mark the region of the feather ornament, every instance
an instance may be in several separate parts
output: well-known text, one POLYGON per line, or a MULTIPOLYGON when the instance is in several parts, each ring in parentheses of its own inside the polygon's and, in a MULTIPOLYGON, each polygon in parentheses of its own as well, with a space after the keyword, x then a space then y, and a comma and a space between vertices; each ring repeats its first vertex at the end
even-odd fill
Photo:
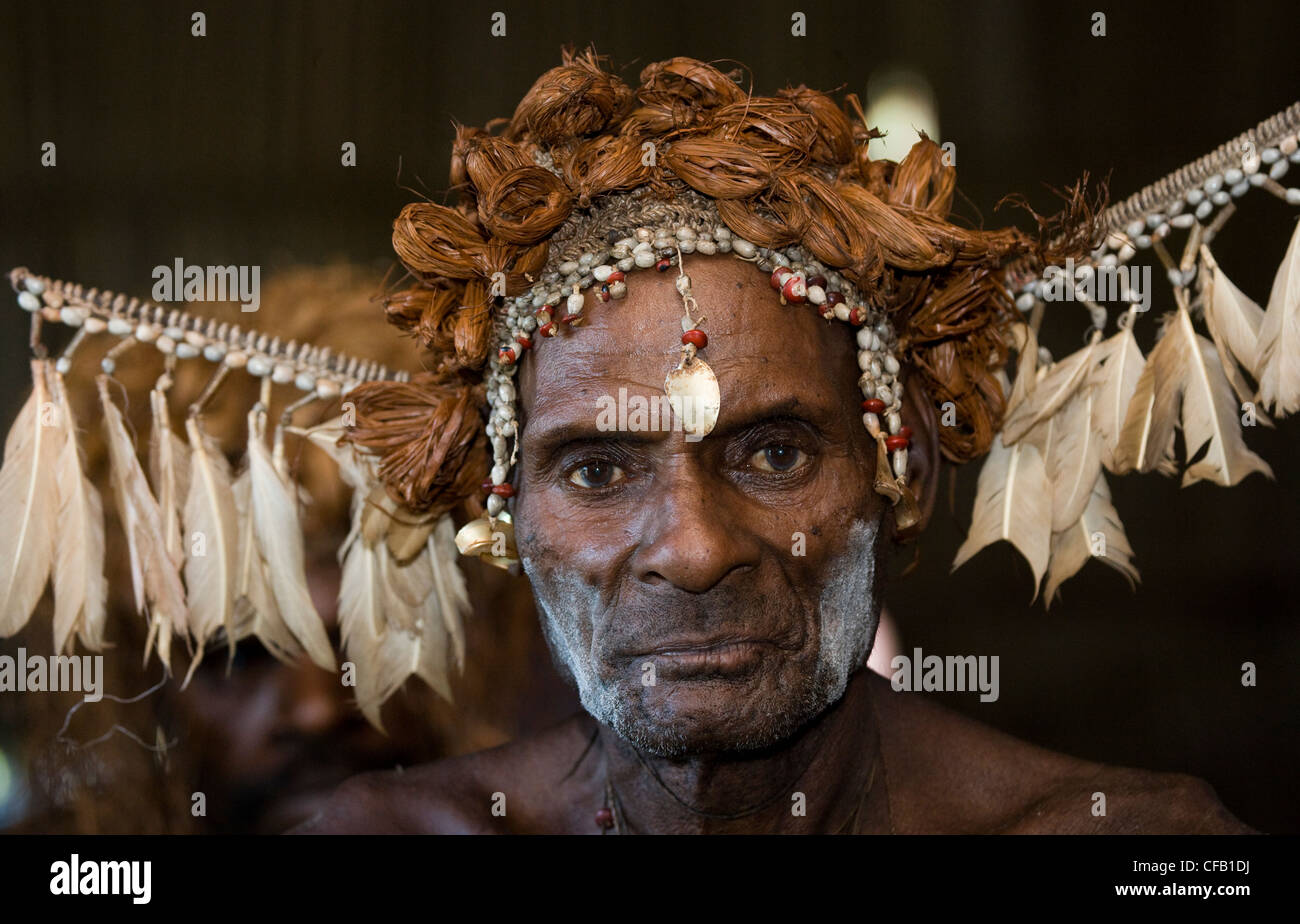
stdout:
POLYGON ((1176 325, 1170 321, 1146 361, 1128 405, 1113 456, 1114 471, 1119 474, 1156 470, 1167 475, 1177 474, 1177 464, 1174 454, 1174 440, 1181 400, 1186 348, 1186 339, 1181 336, 1169 336, 1176 325))
POLYGON ((1094 367, 1089 379, 1093 389, 1093 426, 1099 436, 1102 463, 1107 470, 1118 473, 1115 451, 1128 409, 1145 366, 1145 361, 1130 326, 1122 326, 1119 332, 1098 345, 1094 355, 1094 367))
POLYGON ((450 515, 443 515, 428 540, 428 559, 433 569, 433 583, 437 606, 452 642, 455 663, 458 670, 463 670, 466 656, 466 641, 463 618, 471 611, 471 603, 464 577, 457 563, 459 556, 455 541, 456 528, 450 515))
POLYGON ((344 552, 344 571, 340 594, 340 623, 342 643, 348 658, 355 663, 357 704, 370 723, 382 730, 381 707, 412 674, 419 676, 448 701, 452 697, 447 662, 447 630, 437 612, 430 612, 426 604, 432 594, 415 606, 401 598, 394 589, 390 571, 397 567, 384 543, 367 544, 356 522, 344 552))
POLYGON ((1219 267, 1208 247, 1203 245, 1201 249, 1202 270, 1202 301, 1206 325, 1218 352, 1222 364, 1240 400, 1244 402, 1252 399, 1253 391, 1247 387, 1241 373, 1242 369, 1253 377, 1257 375, 1255 365, 1258 355, 1259 331, 1264 315, 1264 310, 1239 290, 1219 267))
POLYGON ((84 473, 76 432, 76 428, 61 374, 52 370, 50 389, 55 401, 62 431, 62 444, 58 451, 56 478, 58 502, 58 523, 53 570, 54 598, 54 649, 56 653, 70 652, 73 633, 91 651, 103 650, 106 618, 107 580, 104 573, 105 531, 101 495, 84 473))
POLYGON ((1010 541, 1029 564, 1034 576, 1035 595, 1048 563, 1050 551, 1052 489, 1047 477, 1045 464, 1038 448, 1024 440, 1008 448, 998 435, 980 471, 972 523, 967 539, 958 550, 953 565, 954 571, 986 546, 1000 540, 1010 541))
POLYGON ((304 544, 298 513, 296 495, 290 482, 278 469, 265 443, 265 409, 258 404, 248 414, 248 454, 251 483, 251 507, 254 533, 259 553, 265 562, 273 596, 283 621, 314 662, 326 670, 335 670, 336 662, 322 621, 312 601, 306 580, 304 544))
POLYGON ((238 526, 235 586, 234 642, 252 635, 258 639, 275 658, 291 665, 303 655, 304 650, 282 619, 275 601, 266 566, 257 546, 251 507, 251 471, 246 469, 235 479, 232 490, 238 526))
POLYGON ((1052 531, 1062 530, 1081 516, 1090 499, 1094 484, 1101 470, 1102 439, 1092 425, 1094 413, 1094 388, 1089 386, 1082 389, 1053 416, 1038 424, 1023 437, 1023 441, 1035 444, 1044 460, 1047 478, 1052 491, 1052 531))
POLYGON ((378 729, 383 730, 381 707, 412 674, 427 672, 430 659, 423 634, 419 604, 412 605, 397 595, 387 572, 391 566, 390 554, 384 542, 366 542, 360 523, 366 503, 366 491, 357 490, 353 499, 353 527, 340 552, 343 564, 339 601, 340 636, 346 657, 354 663, 357 703, 364 716, 378 729))
POLYGON ((344 644, 349 658, 356 666, 356 694, 358 707, 369 722, 379 730, 384 731, 381 713, 382 706, 418 668, 422 639, 417 635, 404 630, 391 629, 376 634, 365 624, 354 624, 344 644))
POLYGON ((1085 384, 1092 369, 1092 359, 1097 341, 1095 337, 1087 346, 1047 367, 1046 371, 1039 375, 1030 395, 1007 414, 1002 429, 1002 437, 1007 446, 1016 443, 1034 426, 1057 413, 1085 384))
POLYGON ((1255 361, 1261 402, 1281 417, 1300 409, 1300 223, 1298 223, 1283 260, 1275 277, 1267 306, 1259 327, 1257 356, 1255 361))
POLYGON ((184 588, 163 541, 163 522, 158 503, 151 493, 121 413, 108 394, 108 376, 100 375, 96 379, 103 410, 110 458, 111 476, 120 519, 126 536, 138 612, 148 607, 150 626, 145 655, 146 659, 155 645, 164 667, 170 672, 170 645, 173 634, 184 630, 187 620, 184 588))
POLYGON ((189 485, 183 508, 185 547, 185 576, 190 602, 189 628, 198 650, 190 671, 201 659, 203 648, 214 632, 223 628, 232 653, 237 636, 235 611, 236 579, 238 564, 238 522, 230 467, 224 453, 211 437, 202 431, 198 417, 191 416, 186 420, 189 460, 189 485))
MULTIPOLYGON (((466 650, 466 640, 463 621, 471 606, 463 574, 457 564, 459 553, 455 543, 455 527, 451 516, 408 518, 405 511, 394 511, 388 520, 383 542, 387 553, 380 555, 385 583, 390 589, 390 608, 387 619, 409 628, 416 627, 402 618, 408 612, 397 601, 426 612, 441 621, 451 642, 454 661, 459 671, 463 669, 466 650), (419 552, 412 557, 408 550, 414 541, 420 541, 419 552)), ((332 454, 340 466, 340 472, 363 502, 379 484, 378 472, 379 459, 349 443, 340 444, 337 439, 343 432, 341 418, 310 430, 309 439, 332 454)), ((364 517, 362 522, 375 522, 380 518, 364 517)), ((365 512, 354 508, 354 517, 365 512)), ((443 684, 430 683, 437 688, 443 684)))
POLYGON ((183 509, 189 490, 189 460, 190 450, 171 428, 165 389, 158 387, 151 390, 150 397, 152 420, 149 449, 150 474, 163 523, 163 541, 174 566, 180 571, 186 560, 182 530, 183 509))
POLYGON ((422 546, 420 552, 405 562, 398 562, 386 542, 382 542, 378 555, 381 567, 380 577, 386 590, 384 617, 389 624, 415 631, 430 595, 433 591, 433 568, 428 556, 428 544, 422 546))
POLYGON ((464 578, 456 564, 455 527, 449 514, 427 523, 420 519, 408 522, 382 493, 377 473, 378 457, 339 439, 346 432, 341 417, 306 430, 295 430, 332 457, 338 466, 342 478, 353 490, 351 531, 339 553, 343 564, 339 603, 341 635, 346 656, 356 664, 357 702, 369 722, 382 729, 381 706, 414 673, 450 702, 451 698, 450 665, 463 669, 465 654, 464 615, 470 605, 464 578), (424 537, 417 553, 407 551, 415 536, 424 537))
POLYGON ((1017 411, 1026 404, 1033 391, 1037 377, 1038 348, 1036 331, 1029 325, 1022 322, 1014 325, 1011 329, 1013 344, 1018 353, 1015 382, 1009 390, 1003 381, 1003 392, 1008 395, 1004 418, 1017 411))
POLYGON ((421 641, 416 674, 449 703, 454 701, 450 683, 452 648, 451 636, 446 623, 439 612, 426 608, 417 623, 417 629, 420 633, 421 641))
POLYGON ((1252 472, 1260 472, 1270 478, 1274 477, 1269 464, 1246 447, 1239 424, 1240 409, 1213 343, 1196 334, 1187 311, 1179 311, 1178 327, 1187 344, 1186 351, 1189 361, 1186 366, 1187 377, 1182 399, 1181 424, 1189 458, 1194 458, 1203 446, 1206 454, 1186 469, 1182 481, 1183 488, 1199 480, 1209 480, 1225 486, 1233 486, 1252 472))
POLYGON ((342 634, 347 624, 362 620, 367 621, 374 636, 383 631, 384 613, 381 571, 384 563, 376 548, 378 540, 363 535, 362 524, 366 517, 367 497, 378 484, 376 469, 369 454, 358 453, 353 443, 339 443, 339 438, 347 432, 341 416, 305 430, 293 428, 289 431, 305 437, 309 442, 326 452, 338 466, 341 480, 352 489, 351 510, 352 528, 338 552, 342 568, 339 596, 339 620, 342 634))
POLYGON ((1091 489, 1088 502, 1078 519, 1064 529, 1053 533, 1051 541, 1051 557, 1046 580, 1045 601, 1048 606, 1058 596, 1061 583, 1078 572, 1089 560, 1095 558, 1121 572, 1133 587, 1140 578, 1133 562, 1133 553, 1119 517, 1112 503, 1109 489, 1104 473, 1098 470, 1097 479, 1091 489))
POLYGON ((54 564, 56 531, 59 501, 54 474, 63 433, 56 419, 48 384, 48 360, 33 360, 30 365, 34 389, 14 421, 6 439, 3 466, 0 470, 0 508, 6 512, 7 526, 0 533, 0 636, 12 636, 25 625, 42 594, 54 564))
POLYGON ((1239 408, 1213 343, 1196 333, 1187 310, 1180 308, 1171 316, 1142 373, 1121 437, 1117 458, 1140 472, 1159 466, 1148 451, 1151 446, 1171 443, 1175 426, 1181 427, 1189 459, 1194 459, 1204 448, 1204 455, 1185 469, 1182 486, 1208 479, 1224 486, 1232 486, 1256 470, 1272 477, 1268 464, 1245 446, 1238 422, 1239 408))

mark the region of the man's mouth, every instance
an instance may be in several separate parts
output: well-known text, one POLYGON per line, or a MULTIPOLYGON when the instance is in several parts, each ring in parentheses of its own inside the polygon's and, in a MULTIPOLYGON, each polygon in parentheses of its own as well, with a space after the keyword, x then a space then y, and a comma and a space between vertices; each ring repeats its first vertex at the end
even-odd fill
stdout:
POLYGON ((760 665, 764 657, 776 652, 779 647, 771 640, 752 638, 731 638, 706 642, 675 642, 662 645, 639 656, 634 662, 638 664, 653 663, 656 676, 665 679, 682 679, 701 676, 736 676, 751 672, 760 665))

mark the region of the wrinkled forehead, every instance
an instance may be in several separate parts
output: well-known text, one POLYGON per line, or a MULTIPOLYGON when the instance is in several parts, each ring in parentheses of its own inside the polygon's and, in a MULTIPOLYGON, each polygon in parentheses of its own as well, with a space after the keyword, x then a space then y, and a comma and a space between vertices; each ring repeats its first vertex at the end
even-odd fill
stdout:
MULTIPOLYGON (((716 372, 723 401, 718 426, 725 429, 729 419, 762 406, 768 412, 778 405, 827 412, 858 404, 856 355, 852 329, 841 322, 824 320, 809 305, 782 305, 764 273, 735 257, 694 255, 685 262, 697 306, 693 312, 709 341, 701 355, 716 372)), ((640 273, 630 276, 628 297, 605 303, 588 291, 582 326, 541 342, 519 367, 521 409, 525 420, 566 419, 594 412, 595 400, 626 386, 630 394, 661 394, 666 376, 680 360, 683 304, 675 285, 677 269, 662 273, 640 273)))

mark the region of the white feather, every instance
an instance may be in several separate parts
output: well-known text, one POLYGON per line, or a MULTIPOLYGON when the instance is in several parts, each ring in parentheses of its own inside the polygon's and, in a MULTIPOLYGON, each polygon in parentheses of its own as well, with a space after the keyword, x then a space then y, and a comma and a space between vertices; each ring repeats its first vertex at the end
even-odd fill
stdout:
POLYGON ((51 389, 57 403, 62 439, 57 462, 58 527, 56 536, 53 575, 55 602, 54 621, 54 650, 58 653, 70 651, 73 633, 92 651, 103 650, 106 615, 107 582, 104 574, 105 536, 102 502, 99 492, 84 474, 71 408, 67 401, 62 376, 56 371, 51 373, 51 389))
POLYGON ((234 639, 237 641, 250 635, 258 638, 273 656, 285 663, 293 663, 303 655, 303 649, 283 621, 275 602, 265 564, 257 547, 251 508, 251 474, 247 469, 234 480, 233 493, 238 524, 234 639))
POLYGON ((1038 376, 1030 394, 1022 401, 1007 413, 1002 429, 1002 438, 1008 446, 1020 440, 1029 429, 1053 415, 1084 386, 1093 367, 1092 359, 1096 345, 1095 341, 1082 349, 1054 363, 1038 376))
POLYGON ((1259 330, 1263 317, 1263 310, 1236 287, 1221 270, 1207 246, 1202 246, 1202 300, 1206 325, 1216 348, 1222 365, 1240 401, 1244 402, 1252 400, 1253 392, 1246 383, 1241 369, 1257 377, 1255 363, 1258 358, 1259 330))
POLYGON ((33 382, 33 391, 19 413, 6 438, 3 466, 0 470, 0 508, 5 511, 7 522, 0 534, 0 637, 12 636, 25 625, 43 592, 52 568, 58 500, 54 472, 61 435, 47 383, 47 361, 33 360, 30 365, 33 382))
POLYGON ((189 461, 190 449, 171 429, 165 391, 155 387, 150 393, 152 421, 149 449, 150 473, 164 528, 164 544, 175 567, 180 570, 184 565, 186 557, 182 535, 182 511, 189 489, 189 461))
POLYGON ((391 623, 385 613, 394 608, 409 609, 409 605, 392 594, 383 574, 388 553, 384 543, 368 544, 360 532, 360 506, 364 504, 364 495, 359 495, 360 505, 354 501, 354 526, 342 552, 344 560, 340 594, 339 611, 341 641, 347 658, 354 663, 357 703, 364 717, 382 731, 381 706, 411 675, 419 670, 425 658, 425 643, 418 630, 405 628, 403 622, 415 626, 418 620, 413 614, 395 615, 391 623))
POLYGON ((1009 541, 1025 557, 1034 575, 1035 595, 1049 559, 1051 528, 1051 489, 1042 457, 1037 447, 1023 441, 1008 449, 998 435, 980 471, 972 524, 967 538, 957 552, 953 565, 954 570, 986 546, 1000 540, 1009 541))
POLYGON ((224 629, 231 645, 237 640, 234 613, 238 555, 237 520, 230 468, 223 452, 201 428, 195 416, 185 422, 189 447, 189 490, 184 502, 185 574, 190 603, 190 630, 200 651, 217 629, 224 629))
POLYGON ((1173 324, 1169 323, 1147 359, 1129 401, 1112 458, 1114 472, 1121 474, 1156 470, 1169 475, 1177 473, 1177 463, 1174 457, 1175 435, 1181 399, 1185 344, 1181 336, 1168 336, 1173 324))
POLYGON ((471 605, 464 577, 458 566, 458 550, 455 544, 456 530, 451 515, 443 515, 428 540, 428 557, 433 567, 434 598, 452 642, 457 670, 463 670, 466 656, 466 644, 463 620, 470 610, 471 605))
POLYGON ((1285 256, 1276 274, 1265 313, 1259 328, 1259 346, 1255 366, 1258 377, 1261 402, 1281 417, 1300 409, 1300 224, 1297 224, 1285 256))
POLYGON ((1053 416, 1038 424, 1023 437, 1023 441, 1034 444, 1044 459, 1047 477, 1052 489, 1052 530, 1059 531, 1078 519, 1089 501, 1094 484, 1101 469, 1101 437, 1093 428, 1094 387, 1089 386, 1082 389, 1053 416))
POLYGON ((277 470, 264 441, 265 411, 257 405, 248 415, 248 453, 251 478, 251 504, 254 533, 260 555, 266 564, 272 592, 283 621, 314 662, 326 670, 335 670, 336 662, 323 623, 312 601, 306 580, 304 547, 295 494, 287 480, 277 470))
POLYGON ((352 528, 339 554, 343 564, 339 602, 340 632, 347 657, 355 664, 358 706, 369 721, 382 730, 381 706, 414 673, 450 702, 450 658, 462 669, 465 655, 463 613, 470 606, 464 579, 456 565, 455 528, 450 516, 443 516, 430 532, 419 553, 406 562, 397 562, 382 533, 368 537, 362 525, 370 508, 368 500, 378 483, 375 457, 337 439, 345 432, 340 417, 306 430, 294 430, 328 453, 337 462, 342 479, 353 488, 352 528))
POLYGON ((1194 458, 1201 448, 1205 448, 1205 456, 1186 469, 1181 486, 1205 479, 1227 486, 1234 485, 1251 472, 1259 471, 1272 479, 1272 470, 1262 458, 1247 448, 1242 437, 1238 417, 1240 409, 1213 344, 1196 334, 1187 311, 1179 310, 1176 322, 1176 333, 1185 340, 1185 375, 1181 406, 1181 425, 1189 458, 1194 458))
POLYGON ((1090 493, 1089 501, 1078 519, 1065 529, 1052 534, 1051 555, 1045 590, 1045 600, 1049 606, 1058 594, 1061 583, 1078 572, 1090 559, 1095 558, 1120 571, 1132 586, 1138 579, 1138 572, 1132 561, 1133 554, 1119 517, 1112 503, 1104 473, 1098 471, 1097 479, 1090 493))
POLYGON ((381 565, 377 549, 365 542, 360 532, 359 515, 354 497, 354 524, 352 530, 340 551, 342 562, 339 596, 339 614, 341 638, 346 643, 348 638, 356 635, 357 627, 362 624, 371 635, 377 635, 384 627, 383 601, 384 596, 380 570, 381 565))
POLYGON ((1114 453, 1129 406, 1146 363, 1130 328, 1126 327, 1098 345, 1093 357, 1096 364, 1089 379, 1094 389, 1093 426, 1100 437, 1102 463, 1108 470, 1117 471, 1114 453))
POLYGON ((109 395, 107 377, 100 375, 97 381, 105 422, 114 490, 131 560, 138 608, 142 600, 147 603, 150 616, 150 629, 145 658, 155 644, 165 668, 170 672, 170 644, 172 635, 186 626, 186 607, 184 589, 164 544, 162 518, 157 502, 151 493, 122 416, 109 395))

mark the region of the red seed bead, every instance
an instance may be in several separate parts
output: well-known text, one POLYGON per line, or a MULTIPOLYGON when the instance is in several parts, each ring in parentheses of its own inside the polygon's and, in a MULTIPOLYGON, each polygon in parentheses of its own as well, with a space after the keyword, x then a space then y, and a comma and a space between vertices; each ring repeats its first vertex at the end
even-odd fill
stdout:
POLYGON ((610 283, 626 280, 626 276, 624 272, 620 270, 613 270, 607 278, 607 282, 610 283))
POLYGON ((898 435, 910 440, 913 435, 913 430, 910 426, 904 425, 900 427, 898 435))
POLYGON ((599 295, 602 301, 607 302, 611 300, 610 287, 606 284, 603 283, 599 291, 599 295))
POLYGON ((655 265, 657 270, 661 272, 666 271, 671 266, 671 262, 670 258, 665 257, 660 259, 659 259, 655 265))
POLYGON ((526 335, 521 334, 516 337, 516 341, 522 349, 527 350, 533 346, 531 338, 526 335))
POLYGON ((808 286, 817 286, 825 290, 827 286, 827 280, 825 276, 821 275, 816 275, 808 278, 807 283, 808 286))
POLYGON ((886 406, 883 400, 876 398, 871 398, 863 401, 862 408, 865 412, 873 413, 878 415, 884 412, 886 406))
POLYGON ((513 364, 517 359, 517 355, 514 349, 509 347, 504 347, 499 349, 499 361, 504 364, 509 365, 513 364))
POLYGON ((500 496, 504 498, 509 498, 513 496, 515 492, 512 486, 508 484, 496 484, 491 487, 491 492, 496 495, 500 496))
POLYGON ((798 304, 806 301, 806 285, 801 277, 797 274, 792 274, 781 287, 781 291, 784 298, 789 302, 798 304))
POLYGON ((708 343, 708 338, 704 331, 697 329, 691 329, 682 334, 681 342, 684 344, 693 344, 698 349, 704 349, 708 343))
POLYGON ((843 295, 837 291, 826 291, 826 305, 833 306, 846 301, 843 295))
POLYGON ((555 327, 554 323, 548 321, 538 327, 538 333, 544 337, 552 337, 555 333, 555 327))
POLYGON ((788 267, 782 266, 778 266, 772 273, 770 279, 771 284, 774 289, 780 290, 784 284, 787 278, 792 272, 788 267))
POLYGON ((867 319, 866 313, 861 309, 856 307, 850 310, 849 318, 849 322, 857 326, 863 325, 867 319))
POLYGON ((574 314, 567 314, 561 319, 563 322, 572 326, 578 326, 583 319, 583 315, 579 312, 574 314))
POLYGON ((598 826, 605 829, 611 829, 614 825, 614 819, 612 809, 605 807, 598 810, 595 814, 595 821, 598 826))
POLYGON ((885 442, 887 450, 892 451, 908 448, 910 441, 906 437, 899 435, 893 435, 886 437, 885 442))

